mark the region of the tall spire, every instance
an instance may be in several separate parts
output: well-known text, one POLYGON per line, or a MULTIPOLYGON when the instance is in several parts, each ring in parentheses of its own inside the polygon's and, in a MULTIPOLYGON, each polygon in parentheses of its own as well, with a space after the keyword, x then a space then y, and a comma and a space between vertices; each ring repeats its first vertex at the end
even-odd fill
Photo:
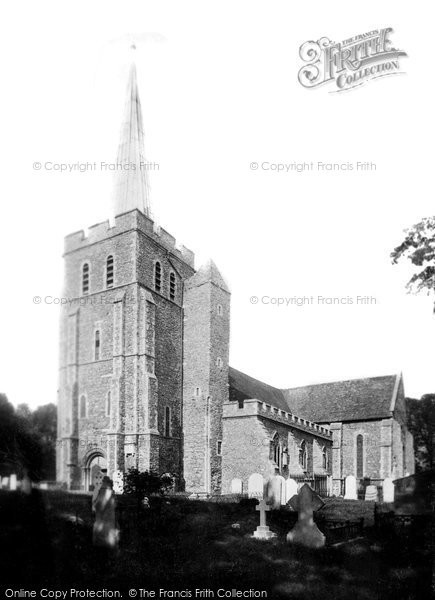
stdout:
MULTIPOLYGON (((113 204, 116 216, 134 209, 138 209, 146 215, 151 217, 149 193, 149 186, 146 168, 146 162, 144 154, 144 137, 141 107, 137 84, 136 66, 133 60, 130 68, 123 122, 122 124, 117 159, 117 168, 115 178, 113 194, 113 204)), ((130 49, 136 49, 133 44, 130 49)))

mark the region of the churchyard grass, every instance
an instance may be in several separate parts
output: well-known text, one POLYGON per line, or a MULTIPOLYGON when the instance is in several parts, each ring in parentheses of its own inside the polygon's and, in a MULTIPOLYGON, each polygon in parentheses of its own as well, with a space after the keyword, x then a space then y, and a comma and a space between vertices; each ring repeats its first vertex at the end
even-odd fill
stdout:
POLYGON ((295 523, 295 513, 284 510, 267 512, 267 523, 278 536, 270 542, 251 538, 260 520, 253 500, 231 503, 192 501, 182 498, 151 498, 150 509, 141 508, 133 499, 123 497, 118 501, 117 516, 121 532, 119 551, 114 557, 102 556, 92 546, 90 497, 35 492, 31 498, 25 498, 18 492, 0 493, 1 584, 20 586, 81 587, 117 589, 170 587, 174 589, 206 587, 214 590, 218 587, 267 590, 269 598, 316 599, 422 599, 429 589, 431 576, 431 557, 428 548, 428 524, 420 535, 401 539, 391 531, 383 531, 381 537, 374 528, 367 528, 362 539, 336 547, 329 547, 313 550, 285 543, 285 536, 295 523))

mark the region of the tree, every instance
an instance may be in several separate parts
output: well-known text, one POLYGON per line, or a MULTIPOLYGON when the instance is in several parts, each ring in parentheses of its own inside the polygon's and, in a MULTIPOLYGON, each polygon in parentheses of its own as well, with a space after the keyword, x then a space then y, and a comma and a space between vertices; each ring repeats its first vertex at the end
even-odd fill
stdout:
POLYGON ((435 467, 434 453, 435 449, 434 443, 435 427, 435 394, 425 394, 420 400, 407 398, 406 401, 408 420, 407 427, 414 437, 414 450, 416 461, 416 471, 424 471, 435 467))
POLYGON ((36 480, 45 479, 55 479, 56 430, 56 408, 54 404, 50 404, 37 408, 33 413, 26 404, 20 404, 16 410, 8 400, 5 394, 0 394, 0 475, 8 475, 15 473, 21 476, 26 468, 31 478, 36 480))
POLYGON ((12 405, 8 400, 5 394, 0 394, 0 470, 2 475, 8 475, 15 473, 21 476, 25 467, 33 479, 41 479, 42 457, 42 450, 40 445, 36 436, 32 434, 29 424, 26 418, 22 416, 23 412, 17 413, 12 405))
POLYGON ((146 471, 141 472, 135 468, 130 468, 126 474, 124 484, 124 493, 136 496, 139 500, 143 500, 145 496, 158 493, 163 495, 172 487, 173 479, 168 473, 161 476, 151 471, 150 472, 146 471))
POLYGON ((57 409, 55 404, 50 403, 45 405, 37 407, 30 416, 30 422, 32 434, 37 437, 42 449, 42 470, 44 479, 54 480, 56 476, 56 450, 57 428, 57 409))
POLYGON ((427 293, 433 293, 435 289, 435 216, 426 218, 405 231, 406 236, 402 243, 393 250, 391 257, 393 264, 397 264, 401 259, 406 258, 410 260, 412 264, 420 268, 416 271, 407 284, 408 291, 418 293, 422 291, 427 291, 427 293))

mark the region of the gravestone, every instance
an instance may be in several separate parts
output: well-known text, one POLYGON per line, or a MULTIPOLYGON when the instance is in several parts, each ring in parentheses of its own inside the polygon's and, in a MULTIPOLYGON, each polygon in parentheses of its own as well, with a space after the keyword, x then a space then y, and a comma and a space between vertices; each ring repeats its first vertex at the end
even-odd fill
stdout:
POLYGON ((251 474, 248 480, 248 496, 251 498, 255 498, 262 499, 264 496, 264 479, 262 475, 257 473, 253 473, 255 474, 251 474))
POLYGON ((267 491, 266 496, 268 503, 273 510, 279 509, 282 505, 286 503, 285 497, 286 493, 285 485, 285 481, 283 477, 279 475, 274 475, 268 480, 267 485, 267 491))
POLYGON ((113 472, 113 490, 115 494, 123 494, 124 488, 124 475, 122 471, 118 470, 113 472))
POLYGON ((231 493, 234 494, 241 494, 242 492, 243 487, 241 479, 235 478, 231 481, 231 493))
POLYGON ((17 488, 17 478, 16 474, 11 474, 9 482, 9 487, 11 491, 15 491, 17 488))
POLYGON ((270 531, 269 527, 266 524, 266 512, 270 511, 270 507, 269 507, 264 499, 261 499, 258 505, 257 504, 256 510, 260 512, 260 524, 252 536, 258 539, 270 539, 276 537, 276 534, 270 531))
POLYGON ((349 499, 356 500, 357 498, 357 489, 356 478, 352 475, 350 475, 345 478, 345 494, 344 499, 349 499))
POLYGON ((5 489, 9 489, 9 477, 3 477, 2 480, 2 488, 5 489))
POLYGON ((392 478, 386 478, 383 482, 383 501, 389 503, 394 502, 394 486, 392 478))
POLYGON ((100 466, 98 464, 94 464, 91 468, 91 484, 93 487, 93 491, 97 489, 97 493, 101 485, 104 475, 102 471, 100 466))
POLYGON ((294 479, 290 478, 285 482, 285 489, 286 497, 285 495, 286 503, 294 496, 297 495, 298 491, 298 485, 297 483, 294 479))
POLYGON ((98 496, 102 483, 104 477, 102 471, 100 470, 95 470, 92 477, 93 490, 92 497, 92 506, 93 510, 95 510, 95 506, 98 496))
POLYGON ((115 549, 118 543, 119 532, 116 527, 115 502, 115 496, 113 492, 113 482, 105 475, 101 484, 94 504, 95 516, 95 521, 93 527, 93 545, 109 549, 115 549))
POLYGON ((325 546, 325 536, 318 528, 313 519, 313 512, 323 506, 324 502, 320 497, 308 484, 304 484, 301 488, 298 495, 293 497, 289 502, 290 506, 294 509, 298 511, 298 521, 293 529, 288 533, 286 538, 288 542, 300 544, 312 548, 319 548, 325 546))
POLYGON ((368 485, 365 491, 365 500, 368 501, 377 501, 378 499, 378 491, 376 486, 374 485, 368 485))
POLYGON ((394 481, 395 494, 394 509, 397 514, 414 515, 420 515, 429 514, 433 515, 434 507, 435 470, 418 473, 394 481))
POLYGON ((32 482, 28 474, 27 470, 25 470, 24 473, 23 478, 21 482, 21 490, 24 494, 29 495, 31 494, 32 490, 32 482))

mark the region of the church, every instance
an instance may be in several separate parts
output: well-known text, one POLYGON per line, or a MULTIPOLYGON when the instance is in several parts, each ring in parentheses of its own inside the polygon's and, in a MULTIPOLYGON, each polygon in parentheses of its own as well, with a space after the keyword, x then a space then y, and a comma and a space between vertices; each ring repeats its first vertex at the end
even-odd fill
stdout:
POLYGON ((174 474, 176 489, 204 495, 248 492, 254 476, 266 479, 274 474, 321 486, 322 493, 342 495, 344 478, 349 475, 380 485, 385 477, 397 478, 414 473, 413 440, 407 428, 402 374, 287 389, 274 388, 229 366, 230 288, 212 260, 196 270, 193 252, 181 244, 151 218, 148 180, 144 156, 144 135, 135 64, 131 65, 117 163, 134 167, 118 169, 114 186, 115 222, 105 221, 65 237, 63 296, 70 300, 61 314, 58 408, 57 480, 71 490, 91 490, 95 476, 102 472, 111 477, 130 468, 174 474))

